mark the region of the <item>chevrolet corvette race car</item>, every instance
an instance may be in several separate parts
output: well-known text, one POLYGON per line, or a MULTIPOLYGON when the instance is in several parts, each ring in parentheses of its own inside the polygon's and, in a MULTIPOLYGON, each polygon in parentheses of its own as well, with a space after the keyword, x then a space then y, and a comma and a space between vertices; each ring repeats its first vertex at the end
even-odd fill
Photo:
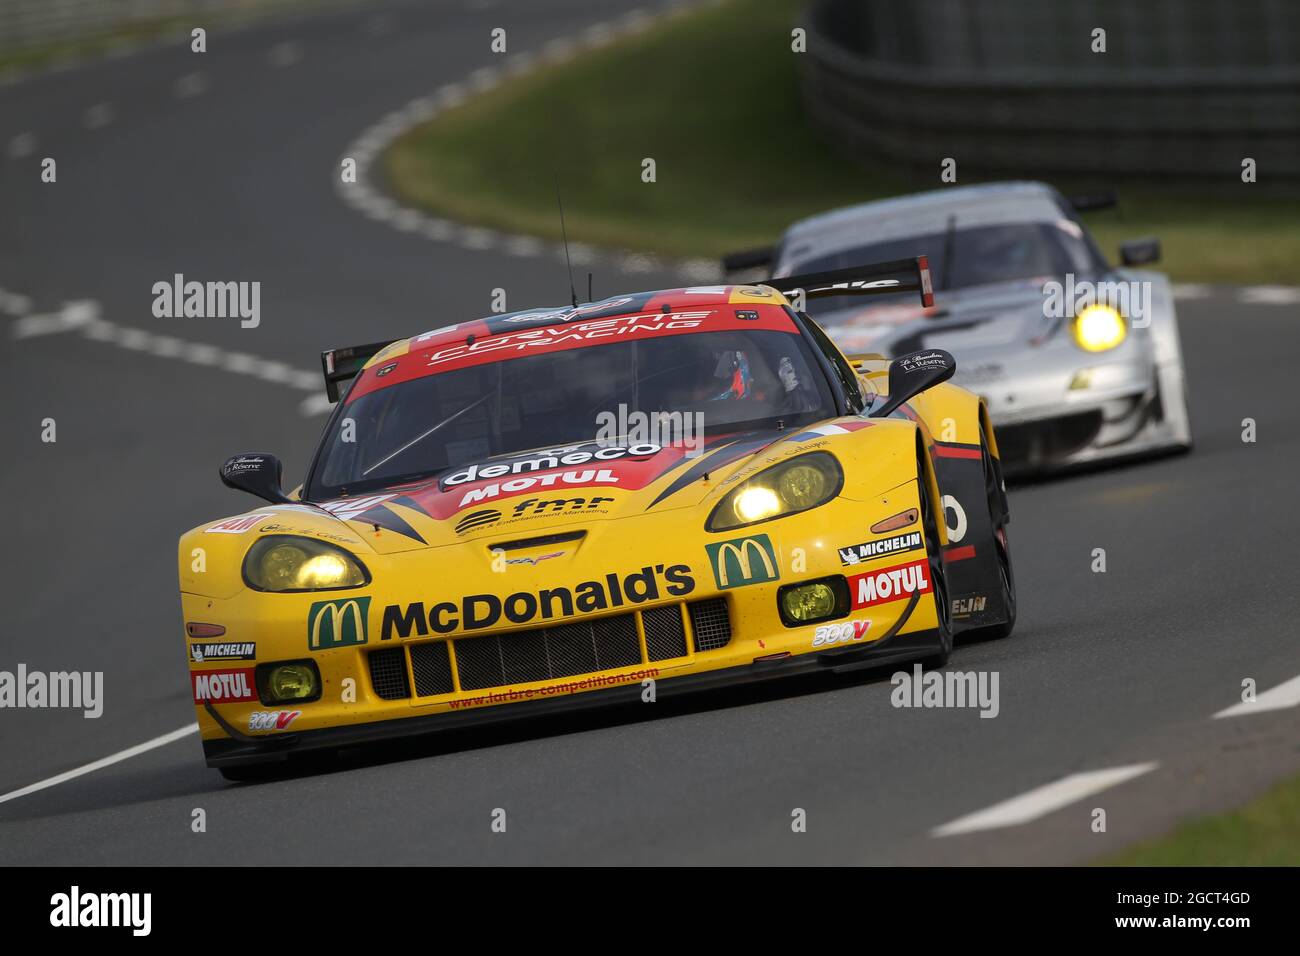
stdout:
POLYGON ((860 305, 840 299, 821 302, 810 310, 836 343, 846 350, 901 354, 925 348, 942 348, 954 354, 960 366, 954 382, 979 393, 989 406, 1007 473, 1046 472, 1099 461, 1189 449, 1192 444, 1177 318, 1167 276, 1139 268, 1159 259, 1159 243, 1155 239, 1135 240, 1121 246, 1122 269, 1110 266, 1078 216, 1079 211, 1114 205, 1113 193, 1067 198, 1043 183, 1022 182, 947 188, 828 212, 791 225, 775 249, 750 250, 723 261, 730 270, 752 265, 775 269, 775 274, 846 268, 862 262, 929 252, 937 301, 927 308, 897 295, 860 305))
POLYGON ((1006 532, 1008 512, 994 432, 981 399, 951 384, 952 356, 932 349, 894 359, 844 356, 808 315, 792 308, 787 291, 812 296, 910 290, 928 296, 929 275, 922 258, 760 285, 701 287, 623 295, 571 307, 495 315, 403 339, 323 353, 326 388, 335 408, 301 487, 285 493, 278 459, 262 452, 237 455, 222 465, 222 481, 268 502, 253 511, 200 524, 179 540, 179 575, 192 690, 207 762, 235 779, 255 765, 366 741, 785 675, 948 658, 956 633, 1004 637, 1015 623, 1015 593, 1006 532))

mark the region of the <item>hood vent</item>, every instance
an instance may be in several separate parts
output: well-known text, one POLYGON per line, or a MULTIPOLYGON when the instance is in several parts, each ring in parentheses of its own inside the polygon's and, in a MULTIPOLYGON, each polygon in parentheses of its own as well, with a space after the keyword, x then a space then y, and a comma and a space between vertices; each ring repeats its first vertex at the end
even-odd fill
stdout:
POLYGON ((585 537, 586 531, 578 531, 552 534, 497 543, 489 545, 489 550, 496 550, 509 551, 535 547, 540 547, 579 540, 585 537))

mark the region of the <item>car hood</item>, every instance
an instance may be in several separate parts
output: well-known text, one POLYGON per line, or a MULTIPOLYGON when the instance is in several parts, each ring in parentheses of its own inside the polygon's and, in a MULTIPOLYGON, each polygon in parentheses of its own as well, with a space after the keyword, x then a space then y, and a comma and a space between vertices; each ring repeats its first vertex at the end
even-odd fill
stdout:
POLYGON ((840 347, 850 354, 873 352, 891 356, 929 348, 944 348, 961 360, 964 355, 995 353, 1032 342, 1040 345, 1043 339, 1059 333, 1060 323, 1044 315, 1044 285, 1052 277, 1039 277, 936 293, 936 306, 926 309, 907 303, 891 303, 873 306, 858 305, 820 314, 817 319, 840 347))
POLYGON ((490 539, 490 545, 526 547, 552 536, 578 533, 595 523, 701 505, 731 489, 740 478, 794 454, 826 446, 869 424, 857 418, 844 418, 802 428, 741 433, 707 438, 701 448, 689 449, 679 444, 606 448, 593 443, 493 459, 444 472, 435 478, 360 495, 313 503, 275 505, 219 523, 246 533, 304 534, 379 553, 392 553, 490 539))

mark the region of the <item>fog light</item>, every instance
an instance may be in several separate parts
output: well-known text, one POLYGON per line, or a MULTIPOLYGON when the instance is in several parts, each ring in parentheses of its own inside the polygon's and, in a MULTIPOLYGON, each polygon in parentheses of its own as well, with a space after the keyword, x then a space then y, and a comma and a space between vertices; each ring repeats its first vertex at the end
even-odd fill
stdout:
POLYGON ((784 587, 778 593, 779 610, 784 623, 788 626, 797 626, 844 615, 848 609, 847 585, 842 577, 838 577, 784 587))
POLYGON ((320 682, 315 665, 307 661, 259 665, 259 691, 264 703, 303 702, 317 699, 320 695, 320 682))

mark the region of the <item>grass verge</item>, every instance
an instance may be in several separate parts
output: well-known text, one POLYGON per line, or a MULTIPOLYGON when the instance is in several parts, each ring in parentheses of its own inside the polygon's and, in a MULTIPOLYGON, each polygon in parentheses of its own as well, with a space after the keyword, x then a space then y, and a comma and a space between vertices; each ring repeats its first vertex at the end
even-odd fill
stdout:
POLYGON ((1166 836, 1136 846, 1099 862, 1114 866, 1300 866, 1300 776, 1278 785, 1244 807, 1185 824, 1166 836))
MULTIPOLYGON (((406 201, 445 216, 506 230, 559 238, 555 183, 562 189, 570 240, 676 255, 711 256, 773 241, 792 220, 838 206, 938 186, 938 181, 911 181, 902 169, 861 163, 813 129, 804 116, 789 34, 803 0, 734 0, 660 22, 641 34, 511 81, 400 137, 384 158, 384 171, 393 190, 406 201), (643 159, 655 159, 656 182, 642 182, 643 159)), ((1261 184, 1226 184, 1224 193, 1208 197, 1204 187, 1167 188, 1152 182, 1120 186, 1122 208, 1088 215, 1089 226, 1112 258, 1122 239, 1155 234, 1164 241, 1164 268, 1178 282, 1295 282, 1300 261, 1300 200, 1267 197, 1261 184)), ((1097 183, 1053 181, 1064 190, 1095 188, 1097 183)))

